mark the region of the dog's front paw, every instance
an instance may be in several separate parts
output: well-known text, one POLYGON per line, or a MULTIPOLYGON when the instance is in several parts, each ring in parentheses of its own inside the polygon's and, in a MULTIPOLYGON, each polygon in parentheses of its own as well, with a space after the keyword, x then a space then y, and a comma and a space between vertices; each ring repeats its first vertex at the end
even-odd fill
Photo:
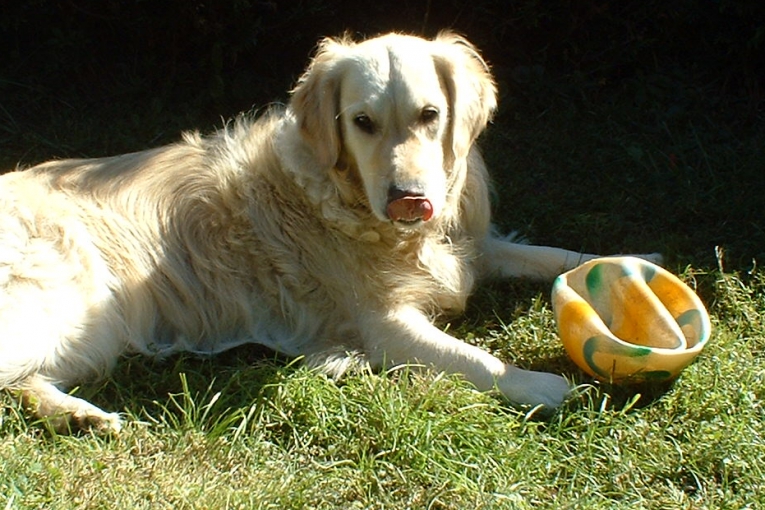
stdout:
POLYGON ((505 376, 497 383, 500 390, 508 400, 514 403, 535 406, 541 405, 550 410, 557 408, 564 402, 571 391, 572 387, 563 377, 550 373, 527 371, 508 365, 505 376))

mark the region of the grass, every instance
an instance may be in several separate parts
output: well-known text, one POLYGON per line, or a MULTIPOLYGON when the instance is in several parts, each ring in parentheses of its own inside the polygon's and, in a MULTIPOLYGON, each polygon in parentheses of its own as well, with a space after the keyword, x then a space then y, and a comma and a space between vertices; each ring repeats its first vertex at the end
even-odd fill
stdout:
POLYGON ((765 409, 761 403, 765 393, 765 297, 765 275, 738 276, 730 273, 687 269, 682 278, 710 288, 715 331, 711 344, 671 388, 616 388, 591 383, 567 362, 551 328, 551 313, 546 298, 525 288, 492 288, 478 295, 474 307, 511 298, 516 306, 496 313, 471 312, 471 319, 450 327, 471 340, 528 366, 541 361, 574 377, 581 384, 579 397, 548 420, 539 420, 473 389, 460 378, 404 371, 352 375, 340 384, 291 363, 269 359, 255 348, 244 348, 211 360, 183 357, 161 362, 130 357, 93 397, 98 404, 128 412, 128 428, 119 438, 51 435, 25 417, 18 405, 6 396, 0 420, 0 507, 12 509, 61 508, 281 508, 757 508, 765 504, 765 409))
MULTIPOLYGON (((547 420, 508 406, 493 395, 478 393, 458 377, 404 371, 356 374, 338 383, 253 347, 244 347, 209 360, 183 356, 159 362, 133 356, 122 361, 108 381, 76 391, 106 409, 126 413, 126 431, 117 438, 52 435, 27 416, 11 395, 0 395, 0 508, 10 509, 409 508, 450 509, 597 508, 765 508, 765 285, 765 231, 762 227, 765 131, 761 112, 717 96, 687 77, 654 74, 610 86, 540 75, 531 83, 502 82, 503 107, 482 143, 497 182, 496 218, 504 229, 518 229, 536 241, 595 252, 662 251, 669 267, 699 292, 711 312, 715 331, 707 348, 672 386, 619 388, 592 382, 567 359, 555 332, 546 284, 515 282, 493 284, 476 293, 465 316, 444 324, 451 332, 523 367, 564 373, 580 386, 579 396, 547 420)), ((95 91, 57 97, 27 83, 3 84, 7 93, 0 105, 0 161, 5 167, 52 157, 108 154, 143 148, 173 139, 180 128, 208 129, 215 120, 164 94, 161 100, 142 97, 138 79, 123 86, 124 99, 104 104, 95 91)))
MULTIPOLYGON (((179 358, 162 363, 130 358, 94 398, 99 404, 120 407, 130 413, 126 433, 113 439, 87 436, 51 436, 27 420, 16 404, 7 399, 0 423, 1 504, 5 508, 658 508, 759 508, 765 501, 762 489, 765 476, 765 381, 763 300, 765 280, 760 273, 747 282, 731 274, 686 272, 686 282, 701 278, 715 290, 715 333, 710 346, 671 388, 618 388, 592 384, 563 361, 559 361, 582 384, 579 397, 546 422, 505 406, 493 396, 479 393, 458 378, 401 371, 384 374, 357 374, 339 384, 293 364, 266 360, 256 350, 246 349, 211 360, 179 358)), ((519 300, 509 317, 495 317, 500 327, 457 325, 476 342, 505 349, 515 345, 517 357, 562 356, 558 345, 550 346, 550 310, 543 297, 519 300)), ((496 288, 478 299, 499 299, 496 288)))

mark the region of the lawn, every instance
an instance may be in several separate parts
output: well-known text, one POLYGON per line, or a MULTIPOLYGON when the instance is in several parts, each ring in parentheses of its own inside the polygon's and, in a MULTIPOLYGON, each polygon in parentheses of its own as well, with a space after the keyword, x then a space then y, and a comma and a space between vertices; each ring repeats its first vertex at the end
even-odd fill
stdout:
POLYGON ((762 400, 765 383, 763 300, 765 281, 760 275, 746 282, 731 274, 685 271, 686 280, 703 282, 714 297, 714 339, 702 355, 670 388, 616 388, 592 384, 566 361, 556 339, 546 295, 542 290, 494 288, 477 296, 483 304, 494 303, 497 313, 470 312, 469 321, 454 326, 460 334, 526 366, 547 365, 580 381, 579 396, 547 421, 508 407, 492 395, 480 394, 456 377, 400 371, 354 375, 339 384, 293 364, 269 359, 256 349, 245 349, 211 360, 180 358, 161 363, 127 358, 93 398, 100 405, 125 410, 129 421, 125 432, 117 438, 50 435, 23 416, 18 406, 6 396, 0 422, 0 455, 4 472, 0 482, 0 502, 7 508, 621 508, 759 508, 765 501, 762 489, 765 472, 765 427, 762 400))
MULTIPOLYGON (((74 390, 103 408, 125 413, 127 425, 119 437, 55 436, 24 413, 12 395, 0 395, 0 508, 12 509, 415 508, 443 509, 604 508, 765 508, 765 273, 760 266, 765 258, 765 125, 761 105, 751 93, 727 93, 695 74, 652 68, 614 83, 572 71, 496 63, 502 94, 500 111, 480 142, 496 182, 495 218, 502 230, 517 230, 536 242, 601 253, 661 251, 666 257, 666 267, 696 289, 710 310, 714 331, 708 346, 671 386, 617 387, 593 382, 567 358, 554 329, 548 284, 523 281, 493 283, 477 291, 465 316, 444 320, 443 328, 520 366, 563 373, 578 385, 577 396, 547 419, 508 405, 495 395, 479 393, 457 377, 399 369, 386 373, 360 373, 336 382, 256 347, 245 347, 208 360, 184 355, 159 362, 135 356, 124 359, 106 381, 74 390)), ((189 90, 158 90, 128 69, 108 92, 85 90, 79 81, 58 96, 26 75, 0 75, 0 161, 6 169, 52 157, 93 156, 144 148, 177 138, 179 129, 211 130, 234 111, 192 110, 189 90)), ((273 80, 287 91, 298 68, 273 80)), ((253 93, 259 98, 276 92, 269 88, 253 93)))

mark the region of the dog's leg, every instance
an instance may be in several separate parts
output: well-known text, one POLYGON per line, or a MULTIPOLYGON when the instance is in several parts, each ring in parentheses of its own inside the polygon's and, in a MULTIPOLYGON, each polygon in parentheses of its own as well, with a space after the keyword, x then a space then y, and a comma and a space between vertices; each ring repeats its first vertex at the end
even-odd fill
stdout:
POLYGON ((365 328, 369 333, 366 343, 367 353, 373 365, 393 365, 407 363, 418 363, 450 373, 461 374, 481 391, 487 391, 496 388, 511 402, 519 404, 542 405, 548 408, 556 408, 563 402, 570 390, 570 386, 564 378, 553 374, 523 370, 504 363, 486 351, 450 336, 434 326, 426 316, 414 308, 403 308, 384 317, 368 316, 365 328))
MULTIPOLYGON (((581 253, 553 247, 520 244, 493 237, 487 237, 484 241, 479 266, 484 276, 509 277, 523 277, 551 281, 558 275, 592 259, 599 257, 599 255, 581 253)), ((658 264, 663 261, 660 253, 633 255, 658 264)))
POLYGON ((68 395, 40 376, 32 376, 23 383, 20 391, 23 405, 58 433, 70 433, 73 429, 90 430, 102 434, 117 434, 121 429, 121 421, 117 413, 108 413, 82 399, 68 395))

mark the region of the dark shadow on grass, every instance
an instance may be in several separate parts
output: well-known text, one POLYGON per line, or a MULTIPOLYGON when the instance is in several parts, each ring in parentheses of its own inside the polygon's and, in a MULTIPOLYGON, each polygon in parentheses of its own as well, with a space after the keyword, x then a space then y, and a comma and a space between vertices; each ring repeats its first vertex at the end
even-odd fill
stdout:
MULTIPOLYGON (((276 373, 290 368, 290 359, 279 355, 266 347, 256 344, 246 344, 218 354, 209 356, 182 353, 163 358, 154 358, 142 355, 131 355, 120 360, 108 378, 99 383, 84 385, 78 395, 87 399, 103 409, 125 413, 140 419, 159 420, 168 412, 183 413, 183 409, 174 409, 173 399, 183 399, 184 394, 193 399, 198 406, 203 406, 214 395, 220 392, 219 401, 216 405, 217 412, 249 407, 258 400, 263 387, 274 382, 277 378, 276 373)), ((216 410, 212 410, 210 419, 215 419, 216 410)))
POLYGON ((623 413, 629 413, 650 407, 663 398, 674 386, 675 380, 661 383, 656 382, 625 385, 616 385, 597 381, 585 375, 575 379, 577 386, 573 395, 559 412, 575 412, 583 408, 587 408, 597 411, 613 411, 623 413))

